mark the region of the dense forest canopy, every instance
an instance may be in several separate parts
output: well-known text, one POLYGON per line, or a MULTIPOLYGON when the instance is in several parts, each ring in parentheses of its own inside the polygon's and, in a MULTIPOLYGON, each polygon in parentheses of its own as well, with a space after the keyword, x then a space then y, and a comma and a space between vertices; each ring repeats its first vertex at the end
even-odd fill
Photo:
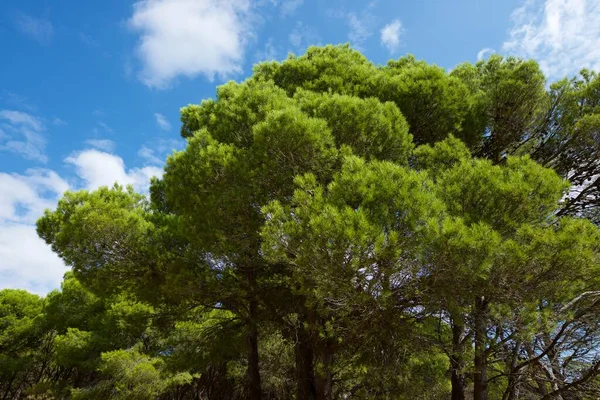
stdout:
POLYGON ((496 55, 475 64, 463 63, 449 72, 408 55, 379 67, 348 46, 310 47, 306 54, 257 65, 251 78, 218 86, 216 98, 181 109, 181 135, 188 141, 185 149, 168 157, 162 178, 153 180, 149 195, 119 186, 65 193, 55 210, 48 210, 38 222, 38 233, 71 268, 61 287, 42 298, 21 290, 0 290, 0 395, 1 399, 42 398, 99 399, 503 399, 598 399, 600 389, 600 74, 585 69, 576 77, 548 83, 536 62, 496 55))

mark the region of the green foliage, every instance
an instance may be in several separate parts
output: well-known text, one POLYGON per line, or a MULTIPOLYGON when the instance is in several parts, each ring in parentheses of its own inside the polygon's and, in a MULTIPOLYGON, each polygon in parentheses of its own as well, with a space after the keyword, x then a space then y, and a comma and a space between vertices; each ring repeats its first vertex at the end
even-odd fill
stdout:
POLYGON ((497 55, 473 65, 465 62, 449 72, 408 55, 378 67, 347 45, 309 48, 305 54, 255 66, 254 75, 242 83, 229 82, 217 88, 216 98, 181 109, 182 134, 188 145, 168 158, 163 177, 153 179, 149 196, 121 186, 66 193, 54 211, 47 210, 37 225, 38 233, 71 268, 60 289, 43 299, 19 290, 0 291, 0 394, 1 398, 146 399, 420 399, 549 398, 561 392, 564 398, 597 398, 600 336, 600 231, 598 227, 600 76, 584 69, 578 77, 548 85, 536 62, 497 55))
POLYGON ((439 194, 446 204, 451 215, 462 217, 467 224, 481 222, 489 225, 500 233, 512 232, 523 223, 539 223, 549 218, 556 209, 558 202, 569 185, 555 173, 540 166, 527 157, 519 158, 510 157, 505 166, 494 166, 489 160, 475 160, 463 162, 441 173, 438 177, 439 194))
POLYGON ((437 177, 439 173, 452 167, 457 164, 471 159, 471 153, 464 143, 460 140, 451 135, 449 137, 432 145, 422 145, 416 148, 412 156, 412 164, 415 169, 420 170, 424 170, 429 173, 433 178, 437 177))
POLYGON ((298 56, 290 55, 283 63, 269 62, 260 64, 255 67, 254 76, 260 79, 272 80, 278 86, 284 89, 290 96, 294 94, 297 88, 301 88, 316 92, 335 93, 345 95, 356 95, 369 92, 370 85, 369 80, 375 69, 374 65, 361 54, 346 45, 335 46, 330 45, 322 47, 309 47, 304 55, 298 56))
POLYGON ((176 322, 173 330, 165 340, 172 353, 167 357, 168 367, 175 370, 194 371, 202 371, 208 367, 225 363, 230 360, 235 360, 243 346, 243 339, 240 335, 239 328, 239 322, 231 312, 219 310, 213 310, 200 313, 198 318, 176 322))
POLYGON ((54 340, 55 359, 58 364, 65 367, 72 367, 81 365, 85 365, 89 362, 93 362, 94 356, 97 356, 93 348, 94 347, 92 332, 82 331, 76 328, 68 328, 67 332, 62 335, 58 335, 54 340))
POLYGON ((19 348, 27 345, 27 341, 36 336, 35 333, 38 328, 41 312, 45 302, 37 296, 29 293, 27 291, 15 289, 5 289, 0 292, 0 325, 2 328, 0 331, 0 349, 9 349, 18 350, 19 348))
POLYGON ((417 60, 412 56, 407 56, 396 61, 390 61, 387 66, 381 69, 382 73, 376 76, 375 90, 378 97, 384 100, 395 102, 402 113, 406 117, 416 144, 431 144, 443 139, 451 133, 470 144, 478 139, 476 132, 463 132, 462 124, 468 114, 468 89, 460 80, 446 73, 442 68, 417 60))
POLYGON ((355 154, 368 159, 372 158, 393 161, 401 164, 405 164, 412 146, 412 138, 408 131, 408 126, 403 116, 392 102, 383 103, 375 98, 363 99, 351 96, 335 94, 316 94, 310 91, 298 90, 295 96, 299 103, 302 110, 313 117, 324 119, 331 130, 338 148, 344 145, 349 146, 355 154))
POLYGON ((149 357, 132 348, 131 350, 119 350, 103 353, 99 371, 109 379, 101 382, 95 389, 75 389, 72 394, 73 399, 93 399, 106 396, 116 399, 125 400, 143 400, 156 398, 173 386, 188 384, 193 379, 189 373, 169 374, 162 371, 164 363, 161 359, 149 357))
POLYGON ((46 337, 43 327, 43 314, 44 300, 23 290, 5 289, 0 292, 0 394, 5 398, 12 398, 17 396, 25 389, 36 382, 37 375, 39 375, 39 362, 44 360, 47 356, 45 351, 46 337))
POLYGON ((99 292, 119 291, 125 289, 123 285, 132 279, 148 273, 143 259, 147 256, 148 238, 153 227, 146 217, 147 202, 145 197, 134 192, 130 186, 126 190, 117 185, 111 189, 103 187, 92 193, 84 191, 66 193, 57 206, 58 212, 47 212, 38 222, 38 234, 52 246, 53 250, 65 260, 66 264, 72 267, 76 276, 99 292))

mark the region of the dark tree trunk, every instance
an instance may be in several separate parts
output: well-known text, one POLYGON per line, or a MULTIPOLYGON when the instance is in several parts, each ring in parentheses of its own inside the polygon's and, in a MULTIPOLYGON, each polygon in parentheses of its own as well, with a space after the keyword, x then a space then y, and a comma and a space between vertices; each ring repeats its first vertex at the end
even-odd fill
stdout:
POLYGON ((474 400, 488 400, 487 379, 487 356, 486 352, 487 332, 487 301, 484 297, 476 298, 474 316, 475 350, 474 365, 475 371, 473 375, 474 385, 474 400))
POLYGON ((517 400, 519 397, 519 390, 520 372, 517 368, 518 362, 518 357, 520 352, 521 346, 521 342, 517 341, 513 350, 510 364, 508 368, 511 373, 508 378, 508 382, 507 387, 503 395, 503 400, 517 400))
POLYGON ((254 270, 250 270, 247 276, 251 291, 248 300, 248 315, 247 332, 246 337, 248 349, 247 359, 248 363, 247 368, 246 397, 250 400, 262 400, 261 382, 259 364, 258 339, 258 329, 257 325, 258 313, 258 303, 255 297, 256 293, 256 279, 254 270))
POLYGON ((461 320, 454 320, 452 328, 453 338, 453 352, 450 358, 451 370, 451 385, 452 389, 451 396, 451 400, 465 400, 465 378, 463 369, 464 367, 463 349, 464 345, 463 343, 464 327, 461 320))
POLYGON ((506 390, 504 399, 509 400, 517 400, 519 397, 519 388, 515 378, 512 375, 510 378, 509 376, 509 381, 508 386, 506 390))
POLYGON ((452 388, 451 395, 451 400, 465 400, 465 380, 464 375, 459 372, 455 367, 455 365, 452 365, 451 384, 452 388))
POLYGON ((333 375, 332 371, 334 348, 333 350, 333 345, 330 340, 327 340, 323 353, 323 370, 317 380, 317 391, 318 389, 317 398, 319 400, 332 400, 332 389, 333 375))
POLYGON ((296 328, 295 359, 296 369, 297 391, 296 400, 314 400, 317 398, 314 369, 313 351, 310 334, 305 327, 305 323, 308 318, 307 311, 304 307, 299 315, 300 319, 296 328))
POLYGON ((256 315, 257 308, 256 301, 251 300, 249 305, 250 313, 250 320, 247 335, 248 356, 247 377, 247 395, 249 400, 261 400, 262 396, 261 386, 261 382, 259 366, 258 337, 258 330, 254 319, 256 315))
POLYGON ((7 400, 9 397, 11 388, 13 384, 16 377, 16 372, 14 372, 11 377, 5 390, 4 394, 2 398, 3 400, 7 400))

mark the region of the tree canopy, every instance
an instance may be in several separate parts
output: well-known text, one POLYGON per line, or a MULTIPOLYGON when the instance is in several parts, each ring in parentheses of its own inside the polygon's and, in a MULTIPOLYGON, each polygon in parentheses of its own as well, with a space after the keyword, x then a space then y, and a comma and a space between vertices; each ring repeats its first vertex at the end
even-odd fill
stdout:
POLYGON ((216 97, 181 109, 181 134, 188 146, 167 158, 162 178, 154 178, 149 193, 136 193, 132 188, 119 186, 65 193, 55 210, 47 210, 36 224, 40 235, 71 268, 60 289, 43 298, 18 290, 0 290, 0 394, 2 398, 143 399, 512 399, 595 399, 600 393, 600 74, 583 69, 578 76, 549 84, 535 61, 495 55, 476 64, 464 63, 449 72, 409 55, 377 66, 347 45, 308 48, 306 54, 256 65, 252 76, 242 82, 229 82, 217 88, 216 97))

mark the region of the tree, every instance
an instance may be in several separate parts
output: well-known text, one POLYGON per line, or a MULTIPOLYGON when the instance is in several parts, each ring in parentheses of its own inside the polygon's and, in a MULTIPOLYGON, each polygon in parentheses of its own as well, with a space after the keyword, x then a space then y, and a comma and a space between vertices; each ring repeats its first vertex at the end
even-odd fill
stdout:
POLYGON ((600 76, 594 71, 582 70, 579 77, 554 83, 549 89, 550 104, 543 120, 539 125, 535 148, 532 153, 534 158, 542 164, 554 169, 572 183, 573 187, 567 201, 561 211, 561 215, 590 215, 598 210, 600 183, 600 165, 598 161, 600 153, 600 76))
POLYGON ((5 289, 0 292, 0 393, 3 399, 23 397, 27 388, 39 382, 44 373, 49 356, 49 337, 44 328, 42 311, 44 306, 44 300, 23 290, 5 289))
MULTIPOLYGON (((415 164, 433 167, 429 184, 425 176, 422 183, 413 183, 403 170, 400 166, 395 173, 375 163, 372 172, 357 160, 349 160, 325 191, 311 176, 297 180, 299 187, 289 208, 285 208, 277 201, 263 211, 270 217, 264 229, 266 254, 278 261, 285 260, 297 269, 295 280, 307 286, 306 290, 326 307, 347 311, 352 305, 347 296, 368 294, 367 299, 384 299, 391 294, 395 308, 413 306, 411 298, 426 307, 452 328, 451 347, 441 343, 443 350, 449 355, 453 376, 453 398, 464 398, 466 357, 471 351, 468 344, 472 339, 474 395, 476 399, 487 399, 488 360, 498 344, 492 339, 503 342, 536 329, 539 317, 522 314, 521 326, 507 328, 511 307, 523 307, 531 313, 544 313, 540 302, 553 305, 572 301, 584 293, 584 284, 591 285, 599 267, 597 256, 598 230, 583 221, 563 219, 554 227, 553 214, 566 187, 564 182, 553 172, 536 164, 528 158, 508 158, 506 166, 494 166, 488 161, 471 159, 457 141, 451 138, 445 143, 418 149, 415 164), (414 279, 421 294, 411 295, 410 276, 414 279), (389 277, 402 277, 402 285, 394 287, 389 277), (430 229, 423 232, 418 227, 431 225, 430 229)), ((371 304, 363 307, 371 312, 386 306, 371 304)), ((338 320, 341 312, 330 313, 338 320)))
MULTIPOLYGON (((583 217, 597 215, 598 75, 583 70, 580 78, 545 87, 545 78, 535 62, 494 56, 475 65, 463 64, 449 72, 408 55, 378 67, 348 46, 311 47, 306 54, 257 65, 250 79, 219 86, 216 98, 181 109, 182 131, 187 147, 168 158, 163 177, 152 181, 149 197, 119 186, 66 193, 54 211, 47 211, 38 222, 38 233, 73 270, 60 291, 43 300, 44 330, 57 378, 47 379, 78 396, 181 398, 291 398, 301 399, 368 398, 465 398, 471 385, 474 398, 565 395, 584 390, 593 393, 599 366, 593 350, 597 344, 598 228, 583 217), (139 365, 139 379, 130 373, 139 365)), ((30 386, 24 374, 18 385, 30 386)))
MULTIPOLYGON (((424 286, 432 285, 434 308, 442 312, 438 318, 446 318, 452 329, 452 345, 446 347, 458 376, 464 369, 464 356, 471 346, 465 346, 471 339, 474 343, 474 395, 476 399, 487 399, 487 362, 497 346, 521 334, 518 330, 535 331, 532 313, 544 312, 540 304, 556 304, 559 298, 572 300, 583 292, 583 281, 592 284, 590 272, 598 268, 595 252, 598 231, 585 221, 569 220, 554 220, 553 215, 566 185, 555 173, 536 164, 527 158, 509 158, 504 166, 492 166, 488 160, 465 160, 442 172, 435 170, 437 188, 451 218, 443 224, 426 267, 431 270, 424 286), (511 314, 520 307, 524 310, 518 327, 504 325, 512 318, 511 314), (563 259, 568 248, 578 248, 576 252, 563 259), (572 234, 576 230, 587 231, 582 235, 572 234), (564 286, 567 282, 570 289, 576 292, 568 292, 564 286)), ((463 396, 458 388, 455 392, 456 399, 463 396)), ((464 381, 464 377, 457 376, 456 382, 464 381)), ((431 155, 431 149, 424 154, 431 155)))

